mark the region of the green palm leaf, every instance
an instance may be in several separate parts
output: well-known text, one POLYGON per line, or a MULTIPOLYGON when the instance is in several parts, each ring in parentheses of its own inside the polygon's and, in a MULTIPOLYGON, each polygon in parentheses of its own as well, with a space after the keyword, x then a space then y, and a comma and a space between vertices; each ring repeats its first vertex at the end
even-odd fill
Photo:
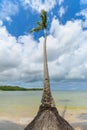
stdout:
POLYGON ((41 17, 41 22, 37 22, 37 25, 39 25, 35 28, 29 31, 32 33, 33 32, 37 32, 43 29, 46 29, 47 27, 47 12, 43 10, 41 12, 40 19, 41 17))
POLYGON ((37 32, 41 30, 42 28, 43 27, 39 26, 29 31, 32 33, 33 32, 37 32))

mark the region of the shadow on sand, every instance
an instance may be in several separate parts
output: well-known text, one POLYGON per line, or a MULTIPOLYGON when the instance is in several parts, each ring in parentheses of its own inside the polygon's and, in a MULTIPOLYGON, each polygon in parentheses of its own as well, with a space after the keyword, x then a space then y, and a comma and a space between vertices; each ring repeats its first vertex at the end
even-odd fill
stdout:
MULTIPOLYGON (((70 124, 76 129, 74 130, 87 130, 87 121, 86 123, 87 119, 87 113, 83 113, 79 115, 78 115, 77 119, 78 118, 81 120, 85 120, 85 122, 78 122, 70 124)), ((67 106, 65 106, 62 112, 61 116, 64 118, 67 111, 67 106)))
POLYGON ((78 118, 82 120, 87 120, 87 113, 83 113, 79 115, 78 118))
POLYGON ((76 129, 74 130, 87 130, 87 122, 79 122, 78 123, 74 123, 70 124, 76 129))
POLYGON ((25 126, 11 122, 11 121, 2 120, 1 122, 0 120, 0 130, 23 130, 25 126))
MULTIPOLYGON (((24 130, 25 126, 26 125, 22 125, 14 123, 10 121, 2 120, 4 121, 0 121, 0 130, 24 130)), ((70 124, 76 129, 74 130, 87 130, 87 122, 79 122, 78 123, 74 123, 70 124)))

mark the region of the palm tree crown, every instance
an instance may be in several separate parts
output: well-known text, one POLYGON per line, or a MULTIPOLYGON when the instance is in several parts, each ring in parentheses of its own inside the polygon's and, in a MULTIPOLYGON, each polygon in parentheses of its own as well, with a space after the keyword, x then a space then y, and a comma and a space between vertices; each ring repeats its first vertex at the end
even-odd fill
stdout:
POLYGON ((41 22, 37 22, 37 24, 38 26, 30 31, 31 32, 38 32, 39 31, 47 28, 47 14, 45 10, 42 10, 41 12, 40 19, 41 17, 41 22))

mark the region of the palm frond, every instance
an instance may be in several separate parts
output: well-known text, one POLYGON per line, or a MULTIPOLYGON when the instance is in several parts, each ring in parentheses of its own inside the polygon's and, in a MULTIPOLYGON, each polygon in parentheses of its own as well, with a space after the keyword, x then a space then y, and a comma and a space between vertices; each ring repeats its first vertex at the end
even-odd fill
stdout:
POLYGON ((38 26, 43 26, 43 23, 41 22, 37 22, 38 26))
POLYGON ((33 32, 37 32, 41 30, 42 28, 43 27, 39 26, 29 31, 32 33, 33 32))
POLYGON ((33 32, 37 32, 43 29, 46 29, 47 27, 47 13, 44 9, 43 11, 42 9, 40 17, 41 18, 41 22, 37 22, 37 25, 39 25, 35 28, 29 31, 32 33, 33 32))
POLYGON ((40 17, 42 21, 44 28, 48 27, 47 26, 47 12, 43 10, 42 9, 40 17))

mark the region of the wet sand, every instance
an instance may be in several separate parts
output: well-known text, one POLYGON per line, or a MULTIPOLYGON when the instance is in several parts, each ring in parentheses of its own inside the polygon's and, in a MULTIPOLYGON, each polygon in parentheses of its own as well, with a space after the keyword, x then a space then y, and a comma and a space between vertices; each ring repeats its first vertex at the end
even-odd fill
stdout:
POLYGON ((23 125, 17 124, 13 122, 7 120, 3 120, 1 121, 0 122, 0 130, 23 130, 25 126, 23 125))
MULTIPOLYGON (((60 115, 64 117, 75 129, 76 130, 87 130, 87 114, 86 111, 87 113, 86 109, 85 111, 81 110, 69 110, 64 113, 63 112, 61 109, 59 111, 60 115)), ((7 117, 0 117, 0 130, 24 130, 25 126, 31 122, 34 117, 34 116, 30 117, 15 117, 17 118, 9 117, 11 118, 7 117)))
MULTIPOLYGON (((37 95, 36 92, 1 92, 0 95, 0 130, 24 130, 25 126, 33 119, 39 108, 40 104, 41 94, 42 96, 41 92, 37 92, 37 95)), ((60 115, 69 122, 72 126, 76 128, 75 130, 87 130, 87 92, 54 92, 55 102, 56 100, 56 106, 60 115)))
POLYGON ((78 122, 70 124, 76 129, 74 130, 87 130, 87 122, 78 122))
MULTIPOLYGON (((27 124, 23 125, 25 124, 22 125, 22 124, 15 123, 7 120, 4 120, 0 121, 0 130, 24 130, 24 129, 27 124)), ((77 122, 75 123, 71 123, 71 124, 75 129, 76 130, 87 130, 87 122, 77 122)))

